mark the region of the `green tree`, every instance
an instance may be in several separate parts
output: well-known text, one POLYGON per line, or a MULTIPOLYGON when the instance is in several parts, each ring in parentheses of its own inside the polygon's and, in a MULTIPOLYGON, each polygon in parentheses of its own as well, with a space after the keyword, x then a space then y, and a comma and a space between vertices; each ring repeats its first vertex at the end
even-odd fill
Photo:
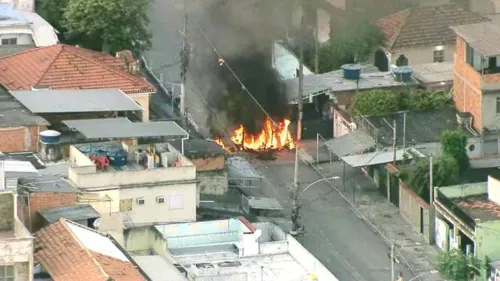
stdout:
POLYGON ((463 174, 470 166, 470 164, 466 149, 467 145, 467 139, 466 135, 459 131, 443 131, 440 137, 440 141, 441 151, 443 155, 448 155, 455 159, 458 164, 460 174, 463 174))
POLYGON ((383 46, 385 40, 384 35, 378 27, 367 22, 363 21, 361 22, 352 22, 348 24, 339 32, 332 33, 327 43, 320 48, 319 55, 319 72, 322 73, 332 71, 340 68, 341 65, 348 63, 362 62, 367 61, 369 57, 378 47, 383 46))
MULTIPOLYGON (((400 174, 401 179, 405 181, 420 197, 429 202, 429 187, 430 183, 429 181, 430 177, 429 172, 429 159, 420 159, 416 161, 415 165, 405 167, 400 174)), ((433 186, 447 186, 457 184, 459 179, 459 168, 455 159, 447 155, 443 155, 433 161, 433 186)))
POLYGON ((57 30, 60 32, 63 32, 63 25, 62 23, 64 11, 66 8, 69 0, 41 0, 37 2, 36 8, 39 14, 46 20, 57 30))
POLYGON ((394 92, 385 90, 376 89, 364 92, 360 92, 355 95, 352 102, 350 109, 353 115, 379 115, 391 113, 396 112, 400 110, 399 98, 394 92))
POLYGON ((432 92, 420 89, 413 89, 409 91, 405 91, 400 94, 402 99, 401 104, 402 110, 425 111, 452 105, 451 99, 446 95, 441 92, 432 92))
POLYGON ((148 29, 148 25, 149 21, 147 16, 148 0, 68 0, 68 4, 64 12, 63 19, 63 26, 66 30, 66 37, 70 39, 81 38, 85 47, 96 49, 112 53, 125 49, 132 50, 139 52, 149 49, 152 43, 151 40, 152 35, 148 29))
POLYGON ((469 281, 480 275, 481 270, 484 266, 480 259, 471 255, 466 255, 460 249, 455 249, 450 251, 444 251, 439 253, 436 259, 436 267, 447 280, 458 281, 469 281))

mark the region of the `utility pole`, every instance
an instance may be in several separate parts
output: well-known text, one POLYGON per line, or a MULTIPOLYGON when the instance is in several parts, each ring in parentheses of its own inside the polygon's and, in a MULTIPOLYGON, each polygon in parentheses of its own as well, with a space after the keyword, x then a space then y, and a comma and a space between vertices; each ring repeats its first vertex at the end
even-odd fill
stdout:
POLYGON ((391 258, 391 281, 395 281, 394 264, 394 243, 391 243, 391 252, 390 256, 391 254, 390 260, 391 258))
POLYGON ((397 127, 396 117, 393 121, 393 164, 397 164, 396 163, 397 158, 396 153, 397 155, 396 150, 397 134, 397 130, 396 125, 397 127))
POLYGON ((433 187, 433 157, 431 154, 430 158, 429 175, 430 176, 429 181, 429 194, 430 198, 429 201, 431 206, 432 206, 434 198, 433 187))
MULTIPOLYGON (((299 36, 300 55, 299 58, 299 78, 298 101, 298 107, 297 130, 297 140, 301 140, 302 117, 303 111, 302 113, 303 79, 303 40, 304 14, 302 14, 299 36)), ((292 221, 292 230, 295 231, 297 230, 297 225, 299 209, 298 197, 300 192, 299 187, 298 177, 299 169, 299 148, 297 143, 295 150, 295 160, 294 173, 293 192, 292 221)), ((302 6, 304 4, 301 2, 302 6)))
POLYGON ((185 128, 187 124, 186 117, 187 119, 185 90, 186 77, 188 68, 189 60, 189 53, 187 41, 187 26, 188 18, 186 6, 186 0, 184 0, 183 3, 184 17, 183 28, 182 32, 183 40, 181 54, 181 89, 180 106, 180 110, 182 121, 185 128))
MULTIPOLYGON (((319 56, 318 51, 319 53, 318 38, 318 23, 316 19, 315 36, 315 69, 315 73, 318 74, 319 74, 319 56)), ((316 18, 317 20, 317 17, 316 18)))

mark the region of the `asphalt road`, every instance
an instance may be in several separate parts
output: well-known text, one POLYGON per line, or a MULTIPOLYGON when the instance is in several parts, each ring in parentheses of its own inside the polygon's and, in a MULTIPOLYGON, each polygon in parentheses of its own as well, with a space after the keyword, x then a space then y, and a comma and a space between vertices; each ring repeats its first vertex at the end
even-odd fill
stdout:
MULTIPOLYGON (((305 226, 306 234, 297 239, 326 266, 339 280, 346 281, 350 280, 357 281, 386 281, 391 279, 390 261, 388 257, 389 249, 380 236, 353 212, 348 204, 326 183, 317 183, 304 193, 302 197, 302 202, 304 206, 302 210, 302 221, 305 226)), ((275 161, 255 162, 257 167, 269 181, 267 186, 263 191, 264 195, 278 198, 286 209, 290 209, 289 187, 293 181, 294 167, 292 153, 286 153, 275 161)), ((304 186, 321 178, 310 166, 301 165, 299 169, 299 182, 304 186)), ((401 272, 407 281, 414 276, 401 264, 395 264, 396 276, 401 272)), ((329 176, 342 176, 341 170, 340 166, 329 171, 323 171, 329 176)))

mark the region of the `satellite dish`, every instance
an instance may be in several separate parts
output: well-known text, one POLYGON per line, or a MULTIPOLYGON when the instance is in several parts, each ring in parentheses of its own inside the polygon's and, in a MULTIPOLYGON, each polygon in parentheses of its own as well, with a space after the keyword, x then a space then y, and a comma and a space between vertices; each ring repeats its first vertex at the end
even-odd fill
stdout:
POLYGON ((257 241, 262 235, 262 231, 261 229, 257 229, 254 233, 255 241, 257 241))

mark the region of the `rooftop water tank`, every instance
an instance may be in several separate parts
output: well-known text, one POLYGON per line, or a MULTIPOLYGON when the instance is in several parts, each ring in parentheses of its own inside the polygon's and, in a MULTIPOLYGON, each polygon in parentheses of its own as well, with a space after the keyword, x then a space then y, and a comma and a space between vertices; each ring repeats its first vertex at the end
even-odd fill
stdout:
POLYGON ((358 64, 344 64, 346 65, 342 65, 341 68, 343 70, 344 78, 350 80, 357 80, 360 78, 361 66, 358 64))
POLYGON ((395 76, 396 81, 401 82, 410 82, 412 79, 412 75, 413 71, 411 67, 406 66, 402 66, 394 69, 393 72, 395 76))
POLYGON ((58 143, 60 139, 61 133, 57 131, 51 130, 47 130, 40 132, 40 141, 43 143, 51 144, 58 143))

